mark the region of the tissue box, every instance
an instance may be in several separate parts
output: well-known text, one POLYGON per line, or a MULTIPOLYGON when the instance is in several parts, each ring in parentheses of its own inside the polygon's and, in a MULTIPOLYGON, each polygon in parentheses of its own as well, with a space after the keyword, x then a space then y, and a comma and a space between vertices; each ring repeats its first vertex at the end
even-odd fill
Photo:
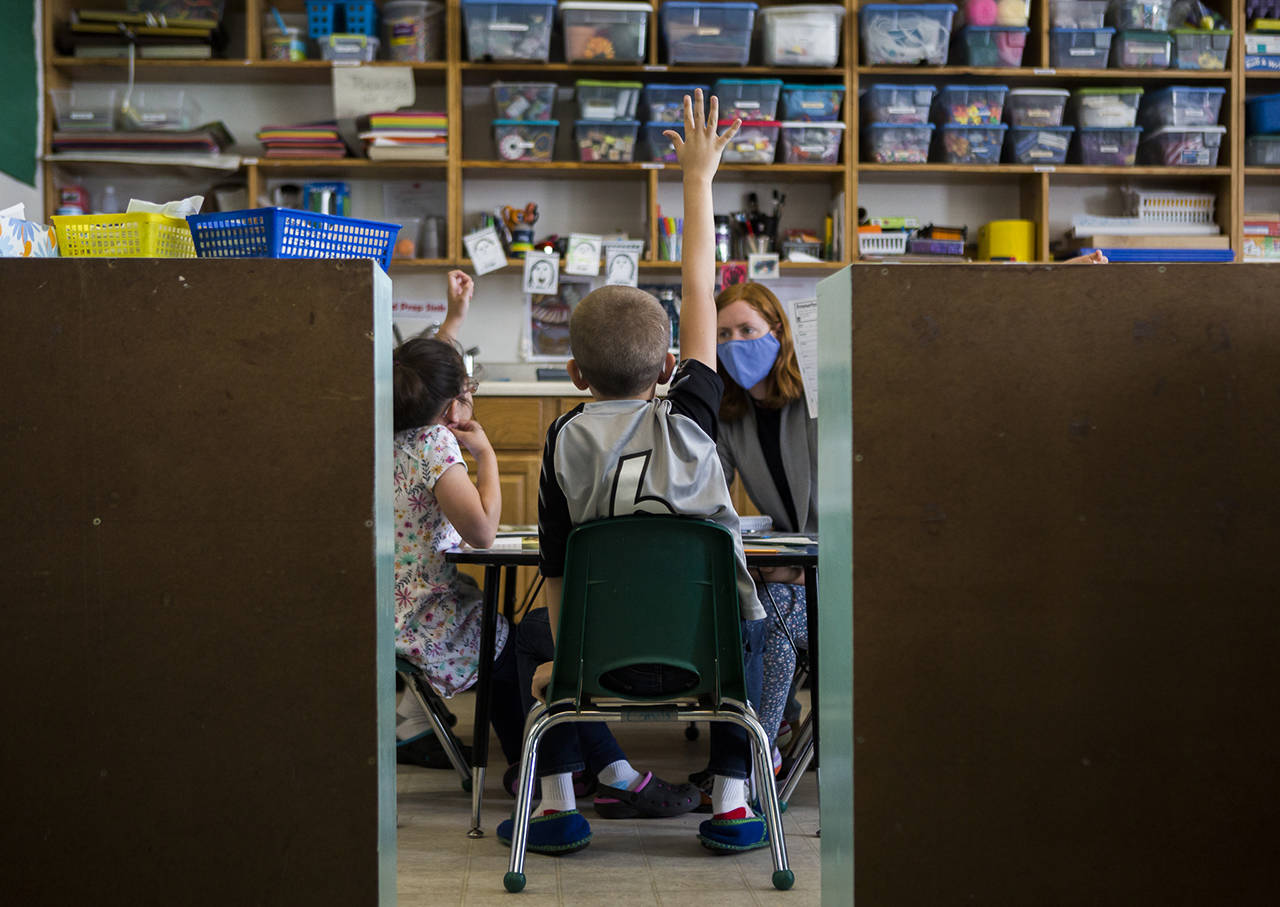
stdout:
POLYGON ((35 222, 0 214, 0 257, 12 258, 17 257, 34 258, 58 257, 55 228, 35 222))

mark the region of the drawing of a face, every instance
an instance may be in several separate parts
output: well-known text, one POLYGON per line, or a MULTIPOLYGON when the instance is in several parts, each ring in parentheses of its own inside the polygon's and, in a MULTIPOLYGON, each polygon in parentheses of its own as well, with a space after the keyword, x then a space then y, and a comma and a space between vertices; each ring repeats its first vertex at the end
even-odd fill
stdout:
POLYGON ((530 282, 533 287, 540 289, 548 289, 552 286, 554 279, 554 271, 550 262, 541 260, 534 263, 530 272, 530 282))
POLYGON ((634 264, 629 256, 625 255, 617 255, 611 259, 609 264, 608 277, 611 282, 617 282, 630 281, 635 273, 635 269, 634 264))

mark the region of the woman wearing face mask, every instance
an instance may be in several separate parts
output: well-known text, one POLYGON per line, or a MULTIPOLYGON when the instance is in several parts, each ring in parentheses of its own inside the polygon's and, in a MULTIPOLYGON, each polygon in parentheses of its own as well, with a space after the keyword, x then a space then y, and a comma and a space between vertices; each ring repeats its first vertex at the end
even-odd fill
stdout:
MULTIPOLYGON (((725 385, 717 447, 728 482, 740 474, 746 492, 758 509, 772 518, 775 531, 808 534, 818 531, 817 496, 817 422, 809 417, 789 325, 777 296, 761 284, 749 283, 728 287, 717 298, 718 366, 725 385)), ((785 622, 797 646, 807 646, 806 602, 802 571, 796 567, 759 571, 769 594, 760 596, 771 621, 763 655, 763 687, 759 709, 761 722, 773 743, 782 720, 795 667, 795 653, 778 618, 785 622), (777 606, 777 615, 769 602, 769 595, 777 606)), ((775 771, 779 756, 774 748, 775 771)))

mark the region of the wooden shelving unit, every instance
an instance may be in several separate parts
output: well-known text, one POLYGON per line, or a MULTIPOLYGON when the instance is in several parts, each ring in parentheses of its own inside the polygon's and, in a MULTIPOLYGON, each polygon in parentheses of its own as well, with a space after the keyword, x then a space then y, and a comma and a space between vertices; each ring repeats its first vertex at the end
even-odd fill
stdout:
MULTIPOLYGON (((658 191, 662 182, 679 180, 679 165, 655 163, 506 162, 463 157, 463 87, 485 85, 498 78, 535 78, 569 86, 576 78, 622 78, 639 81, 676 82, 725 76, 839 84, 846 86, 843 162, 836 165, 725 165, 721 171, 740 181, 759 177, 765 186, 789 182, 826 184, 846 194, 846 259, 818 264, 782 264, 794 273, 824 273, 855 257, 858 181, 908 179, 915 175, 944 185, 974 176, 1018 181, 1019 209, 1007 215, 1033 219, 1040 225, 1037 258, 1049 261, 1049 197, 1054 181, 1096 178, 1097 184, 1199 185, 1217 194, 1217 218, 1240 258, 1246 178, 1270 185, 1280 174, 1280 169, 1243 166, 1245 91, 1268 91, 1280 73, 1243 71, 1244 0, 1216 0, 1235 28, 1228 68, 1222 71, 1154 70, 1056 70, 1049 66, 1049 0, 1033 0, 1025 65, 1019 68, 870 66, 859 60, 858 0, 846 0, 842 63, 831 69, 670 65, 660 61, 657 13, 650 19, 648 61, 637 65, 596 65, 469 62, 464 56, 460 0, 446 0, 444 60, 412 65, 419 85, 443 92, 451 130, 448 159, 438 162, 373 162, 363 159, 281 160, 247 157, 242 168, 252 199, 271 177, 298 176, 439 180, 447 197, 445 257, 396 263, 396 271, 424 271, 467 264, 461 238, 468 225, 467 186, 476 181, 547 179, 638 182, 646 193, 647 269, 661 271, 675 265, 656 260, 658 191), (1216 168, 997 165, 979 166, 933 163, 917 165, 859 163, 859 89, 878 81, 947 83, 959 80, 1027 87, 1132 84, 1151 88, 1174 84, 1221 85, 1227 89, 1221 120, 1228 132, 1216 168)), ((138 60, 135 80, 245 85, 324 84, 334 64, 323 61, 288 63, 261 59, 259 26, 272 0, 227 0, 233 58, 204 61, 138 60)), ((55 89, 86 81, 124 81, 127 71, 126 61, 81 60, 56 54, 52 32, 79 0, 43 0, 45 87, 55 89)), ((46 166, 46 211, 53 212, 61 164, 46 166)), ((275 5, 285 12, 302 12, 304 0, 280 0, 275 5)), ((49 149, 53 122, 46 116, 45 151, 49 149)), ((406 65, 378 62, 369 66, 406 65)))

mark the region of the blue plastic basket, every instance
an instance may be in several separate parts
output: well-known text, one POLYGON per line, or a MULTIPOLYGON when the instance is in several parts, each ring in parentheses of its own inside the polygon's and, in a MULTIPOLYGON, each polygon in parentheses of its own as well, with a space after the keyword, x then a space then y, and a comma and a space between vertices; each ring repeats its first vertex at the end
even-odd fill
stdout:
POLYGON ((262 208, 191 216, 187 218, 198 258, 268 258, 313 259, 370 258, 377 260, 385 271, 389 267, 394 243, 400 229, 399 225, 323 214, 286 208, 262 208))
POLYGON ((376 34, 377 12, 374 0, 306 0, 306 7, 308 23, 308 36, 313 40, 320 40, 335 32, 372 36, 376 34), (341 19, 336 15, 340 9, 342 14, 341 19))

